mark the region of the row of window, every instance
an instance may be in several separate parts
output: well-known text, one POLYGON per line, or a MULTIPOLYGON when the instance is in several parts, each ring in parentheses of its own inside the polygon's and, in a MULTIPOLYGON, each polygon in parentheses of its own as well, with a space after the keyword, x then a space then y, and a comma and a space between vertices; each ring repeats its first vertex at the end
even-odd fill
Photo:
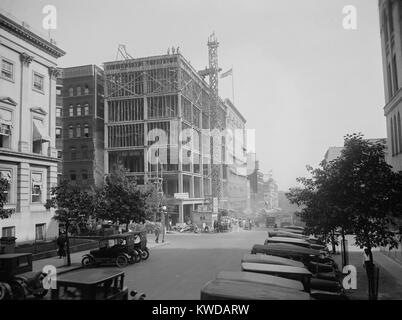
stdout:
MULTIPOLYGON (((46 240, 46 223, 42 223, 40 224, 35 224, 35 240, 37 240, 41 241, 46 240)), ((2 230, 2 237, 15 237, 16 231, 16 227, 14 226, 11 226, 7 227, 3 227, 2 230)))
MULTIPOLYGON (((82 127, 81 124, 76 124, 75 126, 71 125, 69 125, 68 130, 68 138, 78 138, 83 137, 87 138, 90 137, 89 128, 89 124, 84 124, 82 127)), ((60 127, 55 130, 60 129, 59 134, 60 138, 62 135, 60 127)))
MULTIPOLYGON (((14 63, 8 59, 2 58, 1 61, 1 77, 4 79, 14 82, 15 78, 15 70, 14 63)), ((34 71, 32 75, 33 83, 32 89, 37 91, 44 92, 44 76, 34 71)))
POLYGON ((391 146, 392 156, 398 155, 398 154, 402 153, 402 126, 401 117, 399 111, 398 112, 398 113, 393 116, 390 121, 391 135, 391 146))
MULTIPOLYGON (((43 203, 44 199, 43 198, 43 192, 46 188, 45 183, 44 176, 42 172, 33 171, 31 174, 31 203, 43 203)), ((11 169, 0 169, 0 176, 8 180, 9 184, 8 186, 8 190, 4 192, 5 196, 5 203, 10 204, 15 203, 16 199, 12 199, 12 195, 14 188, 14 183, 16 183, 12 178, 13 174, 11 169)))
POLYGON ((69 177, 71 181, 74 181, 81 180, 82 182, 86 182, 89 178, 88 170, 84 169, 83 169, 79 172, 81 173, 77 173, 75 170, 71 170, 69 173, 69 177))
MULTIPOLYGON (((50 137, 46 134, 47 130, 46 126, 43 120, 34 116, 32 124, 32 153, 43 154, 43 143, 50 142, 50 137)), ((11 142, 13 127, 12 125, 13 113, 11 110, 0 108, 0 148, 4 148, 11 149, 11 142)))
MULTIPOLYGON (((87 95, 89 94, 89 87, 86 83, 83 88, 81 86, 77 86, 75 92, 76 92, 76 96, 81 96, 82 94, 87 95), (83 89, 83 91, 81 90, 83 89)), ((70 87, 69 90, 69 97, 74 96, 74 87, 70 87)))
MULTIPOLYGON (((68 115, 69 117, 80 116, 88 116, 90 113, 90 108, 88 103, 85 103, 83 107, 82 108, 81 104, 77 104, 75 107, 72 105, 70 105, 68 111, 68 115)), ((56 117, 60 117, 59 118, 63 116, 61 107, 57 107, 56 110, 56 117)))
POLYGON ((84 160, 89 159, 89 156, 88 147, 84 145, 83 147, 82 145, 80 151, 75 147, 74 146, 70 147, 70 155, 69 159, 72 160, 84 160))

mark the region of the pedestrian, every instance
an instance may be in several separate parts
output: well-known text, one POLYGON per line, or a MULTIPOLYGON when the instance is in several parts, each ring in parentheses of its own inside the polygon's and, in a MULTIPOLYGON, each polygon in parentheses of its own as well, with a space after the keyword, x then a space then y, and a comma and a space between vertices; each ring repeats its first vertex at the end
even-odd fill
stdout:
POLYGON ((66 240, 66 238, 64 234, 62 232, 57 239, 56 242, 58 246, 58 250, 57 252, 59 256, 59 260, 60 259, 66 256, 65 246, 66 240))
POLYGON ((159 238, 160 230, 159 223, 156 223, 155 228, 155 235, 156 237, 155 242, 157 243, 159 242, 159 238))
POLYGON ((363 267, 365 268, 367 276, 369 283, 369 296, 370 300, 373 299, 374 295, 375 295, 374 290, 374 265, 372 259, 372 254, 368 248, 364 248, 363 259, 363 267))
POLYGON ((204 221, 202 224, 202 232, 205 232, 206 227, 206 223, 204 221))

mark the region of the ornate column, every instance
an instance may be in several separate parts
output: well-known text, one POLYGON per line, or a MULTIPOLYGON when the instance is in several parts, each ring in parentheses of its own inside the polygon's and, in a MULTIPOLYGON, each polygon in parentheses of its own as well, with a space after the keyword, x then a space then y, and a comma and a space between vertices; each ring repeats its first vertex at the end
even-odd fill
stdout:
POLYGON ((29 64, 33 61, 34 57, 24 52, 20 54, 21 68, 21 79, 20 85, 21 89, 20 100, 20 110, 19 135, 18 150, 21 152, 30 152, 32 148, 30 139, 31 137, 32 126, 29 109, 30 109, 29 102, 30 89, 29 84, 30 84, 29 77, 29 64))
MULTIPOLYGON (((57 158, 56 139, 55 135, 56 127, 56 81, 60 74, 60 70, 54 67, 49 67, 48 72, 49 70, 49 96, 48 129, 48 133, 51 141, 49 142, 48 156, 55 158, 57 158)), ((57 180, 57 175, 56 178, 57 180)))

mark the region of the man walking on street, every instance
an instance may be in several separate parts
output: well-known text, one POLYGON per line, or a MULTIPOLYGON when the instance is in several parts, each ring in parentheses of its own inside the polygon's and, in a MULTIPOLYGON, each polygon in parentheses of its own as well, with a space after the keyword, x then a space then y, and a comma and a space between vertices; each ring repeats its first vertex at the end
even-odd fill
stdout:
POLYGON ((158 243, 159 241, 160 228, 159 223, 156 223, 155 228, 155 235, 156 237, 155 242, 158 243))

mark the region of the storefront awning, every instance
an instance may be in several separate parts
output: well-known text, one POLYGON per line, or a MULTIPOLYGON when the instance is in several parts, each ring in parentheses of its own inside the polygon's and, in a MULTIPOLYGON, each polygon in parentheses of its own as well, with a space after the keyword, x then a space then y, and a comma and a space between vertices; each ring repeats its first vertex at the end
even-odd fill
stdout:
POLYGON ((51 140, 49 136, 46 132, 46 129, 43 124, 40 120, 34 119, 33 124, 34 128, 33 129, 33 140, 36 141, 48 142, 51 140))

